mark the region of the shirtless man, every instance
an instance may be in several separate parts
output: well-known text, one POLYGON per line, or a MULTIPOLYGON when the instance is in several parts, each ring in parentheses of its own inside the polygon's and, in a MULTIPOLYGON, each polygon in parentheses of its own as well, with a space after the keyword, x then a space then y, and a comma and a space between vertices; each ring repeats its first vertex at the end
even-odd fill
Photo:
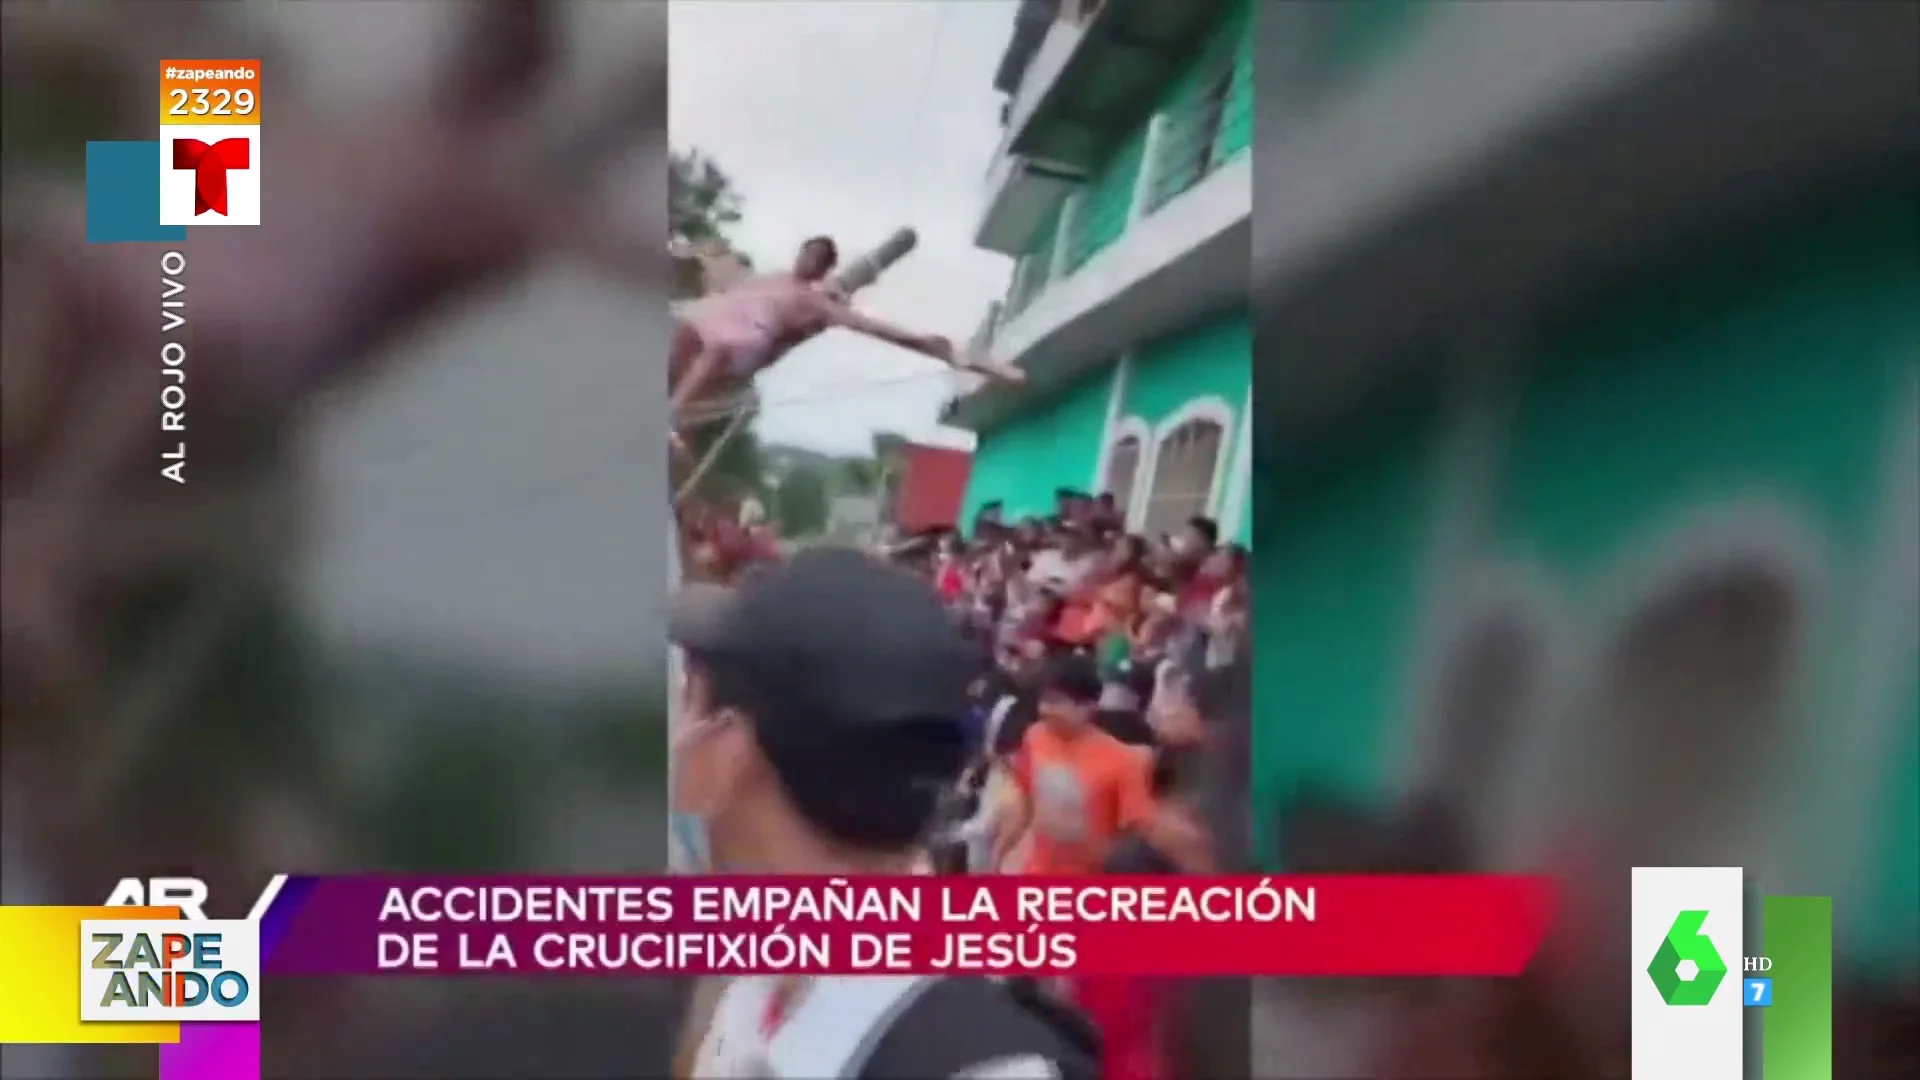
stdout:
POLYGON ((1016 383, 1025 379, 1018 369, 996 363, 969 361, 958 354, 949 338, 918 334, 864 315, 852 307, 846 294, 827 281, 838 262, 837 245, 824 235, 804 242, 790 271, 749 277, 728 283, 681 308, 670 361, 671 411, 678 423, 693 404, 742 385, 797 346, 833 327, 842 327, 937 359, 950 365, 1016 383))

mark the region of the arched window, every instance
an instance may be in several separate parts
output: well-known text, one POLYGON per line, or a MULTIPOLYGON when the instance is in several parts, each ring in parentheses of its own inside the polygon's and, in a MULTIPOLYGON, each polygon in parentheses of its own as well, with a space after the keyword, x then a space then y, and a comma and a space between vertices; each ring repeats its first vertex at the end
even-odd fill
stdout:
POLYGON ((1635 600, 1601 643, 1582 771, 1591 786, 1583 794, 1589 817, 1605 823, 1635 865, 1757 865, 1778 855, 1765 800, 1776 785, 1782 755, 1790 753, 1790 706, 1821 567, 1817 550, 1790 515, 1736 515, 1673 539, 1651 580, 1640 588, 1620 590, 1635 600))
POLYGON ((1643 854, 1674 859, 1728 852, 1723 845, 1762 809, 1752 801, 1759 793, 1747 779, 1764 775, 1773 750, 1801 617, 1798 587, 1776 567, 1750 564, 1718 567, 1649 600, 1623 627, 1603 661, 1601 715, 1615 739, 1605 760, 1615 777, 1637 776, 1633 795, 1615 808, 1622 836, 1659 836, 1662 850, 1643 854))
POLYGON ((1518 827, 1530 809, 1519 801, 1533 793, 1519 783, 1535 764, 1532 748, 1541 737, 1549 680, 1565 647, 1565 630, 1557 617, 1559 609, 1547 582, 1527 568, 1502 565, 1483 568, 1460 596, 1457 619, 1442 634, 1440 661, 1424 704, 1427 743, 1414 788, 1446 813, 1462 855, 1477 869, 1510 865, 1533 838, 1518 827))
POLYGON ((1209 514, 1226 444, 1226 431, 1232 412, 1222 403, 1204 401, 1192 403, 1168 421, 1154 449, 1150 483, 1141 528, 1149 535, 1176 531, 1192 516, 1209 514))

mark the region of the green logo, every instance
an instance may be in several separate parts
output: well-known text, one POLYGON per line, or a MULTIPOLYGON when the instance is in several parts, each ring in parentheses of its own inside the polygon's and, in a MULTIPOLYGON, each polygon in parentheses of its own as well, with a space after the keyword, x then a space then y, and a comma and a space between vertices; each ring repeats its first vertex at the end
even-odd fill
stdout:
POLYGON ((1700 932, 1708 911, 1681 911, 1667 933, 1647 970, 1661 997, 1670 1006, 1701 1006, 1709 1004, 1728 969, 1710 939, 1700 932), (1682 976, 1682 963, 1691 963, 1696 970, 1690 979, 1682 976))

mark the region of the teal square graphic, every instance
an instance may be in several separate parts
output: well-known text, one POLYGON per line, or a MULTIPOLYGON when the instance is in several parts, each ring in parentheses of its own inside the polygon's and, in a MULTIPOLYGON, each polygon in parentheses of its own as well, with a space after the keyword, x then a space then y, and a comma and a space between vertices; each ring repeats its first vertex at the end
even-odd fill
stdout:
POLYGON ((160 184, 160 143, 156 141, 89 141, 86 145, 85 208, 87 243, 140 243, 184 241, 188 232, 185 226, 167 226, 159 224, 160 184))

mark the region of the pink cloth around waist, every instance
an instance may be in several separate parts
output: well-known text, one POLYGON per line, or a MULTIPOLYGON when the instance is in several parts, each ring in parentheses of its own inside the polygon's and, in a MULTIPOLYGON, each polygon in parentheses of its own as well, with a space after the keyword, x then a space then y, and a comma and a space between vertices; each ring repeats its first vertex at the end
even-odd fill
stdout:
POLYGON ((700 305, 686 312, 686 320, 698 334, 704 347, 719 349, 725 354, 725 365, 737 376, 751 375, 756 372, 777 344, 780 333, 779 323, 772 313, 751 305, 737 304, 725 306, 715 305, 702 312, 700 305))

